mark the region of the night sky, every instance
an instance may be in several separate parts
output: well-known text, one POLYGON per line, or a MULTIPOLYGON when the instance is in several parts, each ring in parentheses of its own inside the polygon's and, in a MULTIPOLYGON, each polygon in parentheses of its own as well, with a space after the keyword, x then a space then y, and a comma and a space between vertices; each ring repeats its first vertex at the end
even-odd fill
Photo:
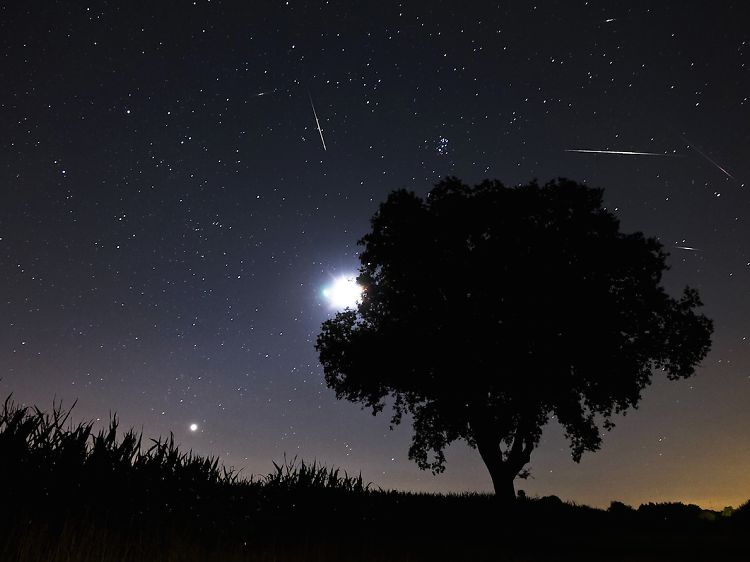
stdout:
POLYGON ((574 463, 560 427, 551 422, 531 462, 533 480, 515 482, 530 495, 550 495, 605 508, 612 499, 629 503, 680 501, 718 510, 750 499, 750 192, 750 19, 746 2, 703 1, 375 2, 156 2, 19 2, 0 10, 0 392, 49 411, 54 399, 74 408, 73 421, 99 420, 98 428, 116 411, 123 430, 134 426, 148 438, 173 434, 183 450, 215 455, 244 474, 267 474, 285 455, 341 468, 383 488, 436 492, 490 491, 491 481, 478 453, 461 441, 447 449, 447 471, 435 477, 406 458, 412 431, 408 420, 391 432, 387 412, 377 417, 335 397, 325 384, 314 346, 322 322, 336 313, 325 293, 338 278, 357 276, 359 240, 369 229, 369 220, 391 190, 405 187, 423 197, 440 179, 453 174, 471 185, 495 177, 508 186, 563 177, 605 189, 605 205, 621 219, 621 230, 658 237, 670 254, 664 287, 677 298, 686 284, 698 289, 715 326, 713 349, 694 378, 675 383, 658 373, 637 409, 617 418, 601 449, 574 463), (647 154, 590 153, 577 150, 634 152, 647 154))

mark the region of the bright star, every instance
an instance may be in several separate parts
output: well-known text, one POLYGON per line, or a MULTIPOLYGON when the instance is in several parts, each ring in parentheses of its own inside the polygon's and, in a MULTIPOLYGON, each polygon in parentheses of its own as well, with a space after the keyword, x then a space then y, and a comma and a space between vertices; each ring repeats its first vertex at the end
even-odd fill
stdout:
POLYGON ((191 424, 190 429, 192 431, 196 431, 198 427, 197 424, 191 424))

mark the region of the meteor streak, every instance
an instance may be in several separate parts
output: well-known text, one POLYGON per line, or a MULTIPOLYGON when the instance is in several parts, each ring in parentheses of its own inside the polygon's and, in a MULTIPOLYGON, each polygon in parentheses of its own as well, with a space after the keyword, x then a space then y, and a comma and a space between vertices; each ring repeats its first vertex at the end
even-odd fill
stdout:
POLYGON ((319 122, 310 93, 309 94, 309 90, 308 93, 315 118, 318 131, 319 131, 320 137, 325 151, 327 151, 326 145, 322 134, 322 130, 320 126, 319 122))
POLYGON ((681 155, 658 153, 644 152, 624 151, 602 150, 573 149, 565 149, 566 152, 592 153, 601 154, 633 155, 665 156, 669 156, 684 157, 681 155))
POLYGON ((682 136, 678 135, 680 138, 697 151, 705 158, 729 177, 734 180, 735 178, 728 172, 708 156, 694 145, 682 136))

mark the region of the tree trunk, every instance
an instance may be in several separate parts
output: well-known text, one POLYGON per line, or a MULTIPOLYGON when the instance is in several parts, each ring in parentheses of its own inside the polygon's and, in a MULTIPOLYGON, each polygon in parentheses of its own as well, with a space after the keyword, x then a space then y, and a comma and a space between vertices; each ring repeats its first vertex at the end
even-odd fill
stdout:
POLYGON ((516 494, 514 485, 514 481, 516 474, 510 474, 504 471, 500 471, 499 473, 494 474, 490 472, 496 497, 501 504, 510 505, 514 503, 516 498, 516 494))
POLYGON ((514 479, 525 465, 529 462, 532 445, 530 440, 517 431, 512 445, 505 460, 503 456, 499 440, 488 432, 474 430, 478 450, 490 474, 497 499, 503 504, 508 505, 512 504, 516 498, 514 484, 514 479))
POLYGON ((511 504, 515 499, 515 491, 513 482, 516 474, 510 475, 506 469, 499 442, 484 434, 481 438, 477 435, 477 448, 490 474, 496 497, 502 504, 511 504))

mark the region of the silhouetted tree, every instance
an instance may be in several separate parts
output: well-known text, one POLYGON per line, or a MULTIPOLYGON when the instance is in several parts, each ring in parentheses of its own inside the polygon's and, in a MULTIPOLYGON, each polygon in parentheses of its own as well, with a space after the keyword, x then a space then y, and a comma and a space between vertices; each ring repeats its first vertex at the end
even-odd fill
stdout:
POLYGON ((509 501, 515 497, 513 479, 523 471, 546 423, 554 416, 564 426, 576 463, 584 451, 596 451, 602 443, 595 416, 600 415, 605 429, 613 428, 612 415, 636 406, 655 369, 665 371, 670 381, 691 376, 710 348, 712 321, 692 310, 702 304, 696 291, 686 287, 680 301, 669 296, 659 284, 667 256, 657 239, 619 232, 619 219, 602 207, 603 192, 562 178, 540 187, 536 182, 511 189, 489 179, 472 188, 451 176, 434 187, 425 201, 404 189, 392 192, 371 221, 372 230, 357 243, 364 246, 358 282, 363 288, 361 303, 324 322, 316 346, 327 384, 341 397, 381 413, 390 396, 396 425, 405 413, 413 415, 414 436, 408 454, 422 470, 444 471, 444 448, 458 438, 477 448, 490 473, 497 497, 509 501))

